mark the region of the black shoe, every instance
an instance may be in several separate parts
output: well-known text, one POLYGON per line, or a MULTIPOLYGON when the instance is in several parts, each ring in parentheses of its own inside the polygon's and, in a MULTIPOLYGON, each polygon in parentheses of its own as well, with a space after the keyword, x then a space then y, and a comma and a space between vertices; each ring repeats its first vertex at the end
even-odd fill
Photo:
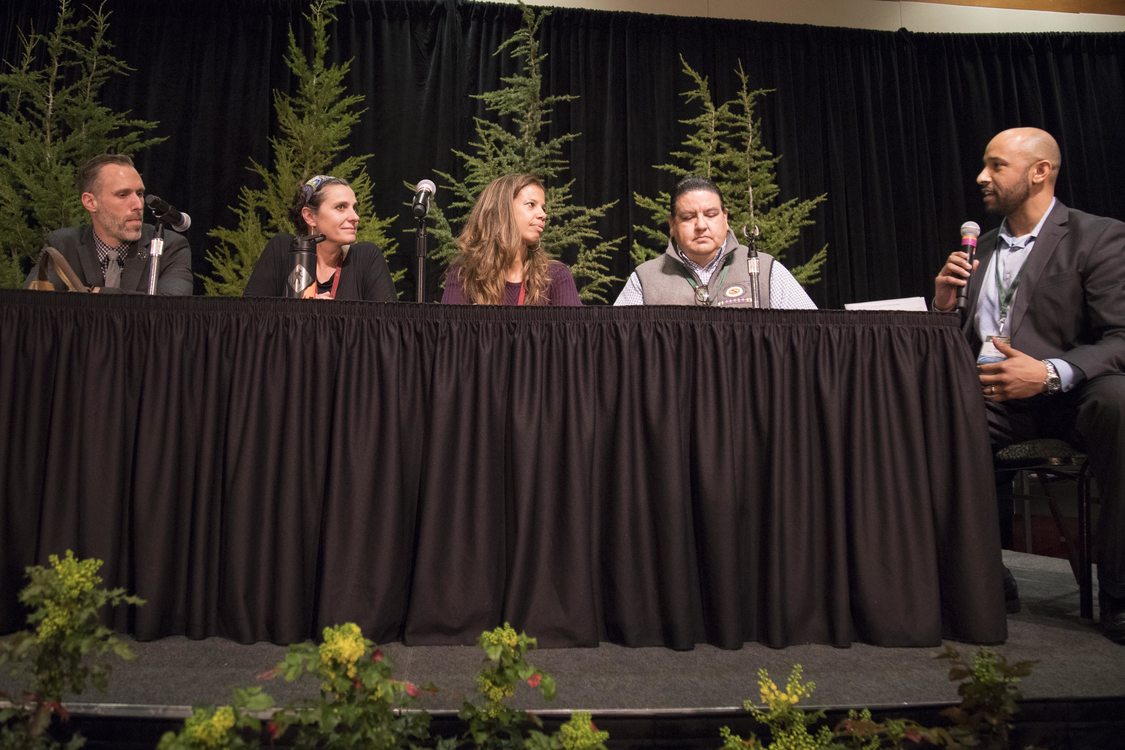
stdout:
POLYGON ((1017 583, 1011 571, 1005 565, 1004 569, 1003 584, 1005 605, 1005 609, 1008 614, 1015 614, 1020 612, 1021 606, 1017 583))
POLYGON ((1114 597, 1099 591, 1099 606, 1101 623, 1104 635, 1113 642, 1125 645, 1125 597, 1114 597))

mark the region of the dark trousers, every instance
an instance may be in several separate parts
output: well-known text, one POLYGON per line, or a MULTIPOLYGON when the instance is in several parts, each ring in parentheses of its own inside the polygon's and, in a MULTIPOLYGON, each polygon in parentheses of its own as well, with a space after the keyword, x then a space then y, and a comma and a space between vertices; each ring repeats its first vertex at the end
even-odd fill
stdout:
MULTIPOLYGON (((1098 577, 1101 590, 1116 598, 1125 597, 1125 374, 1110 374, 1095 378, 1066 393, 987 405, 991 441, 994 451, 1015 442, 1038 437, 1052 437, 1068 441, 1085 451, 1100 491, 1101 504, 1097 528, 1094 533, 1094 560, 1098 567, 1098 577)), ((998 482, 998 495, 1001 505, 1002 538, 1011 539, 1010 485, 1001 496, 1001 486, 998 482)))

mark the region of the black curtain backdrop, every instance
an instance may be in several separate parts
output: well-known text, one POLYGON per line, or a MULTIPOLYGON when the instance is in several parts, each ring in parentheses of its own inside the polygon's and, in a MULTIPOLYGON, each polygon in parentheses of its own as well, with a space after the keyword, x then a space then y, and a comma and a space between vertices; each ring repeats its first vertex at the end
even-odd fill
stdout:
MULTIPOLYGON (((1125 34, 1007 34, 996 28, 965 35, 845 30, 752 22, 559 9, 544 22, 545 94, 577 94, 581 99, 557 109, 550 133, 582 132, 569 151, 576 200, 591 206, 618 199, 601 227, 605 237, 624 236, 612 270, 623 278, 631 269, 628 254, 634 224, 651 221, 632 205, 632 193, 651 194, 670 187, 671 178, 654 170, 683 139, 682 119, 693 114, 678 95, 687 86, 677 55, 708 77, 721 98, 736 91, 735 67, 740 59, 756 87, 775 89, 760 106, 765 144, 782 157, 778 173, 783 198, 829 194, 789 258, 800 263, 827 242, 831 252, 823 281, 809 291, 822 308, 851 301, 928 294, 941 261, 958 240, 957 228, 969 218, 991 227, 998 220, 984 216, 973 181, 984 146, 995 131, 1017 125, 1044 126, 1059 138, 1064 156, 1058 194, 1065 203, 1096 213, 1125 218, 1125 140, 1119 136, 1125 117, 1125 34)), ((302 3, 291 0, 107 0, 115 49, 137 72, 107 87, 106 103, 158 121, 169 141, 139 156, 148 188, 192 212, 195 271, 206 274, 207 228, 233 223, 231 211, 251 158, 269 165, 268 137, 277 133, 270 92, 294 85, 282 61, 289 27, 308 46, 302 3)), ((410 197, 403 187, 440 169, 458 173, 451 148, 466 148, 480 104, 470 95, 496 87, 513 64, 492 52, 521 22, 515 6, 447 0, 353 0, 340 8, 332 34, 332 55, 341 60, 354 57, 350 88, 367 96, 367 110, 352 142, 353 152, 375 154, 368 167, 376 183, 376 212, 398 218, 395 231, 402 241, 392 266, 409 269, 399 293, 413 299, 410 226, 402 204, 410 197)), ((41 0, 7 0, 0 9, 0 56, 15 60, 18 30, 51 25, 55 4, 41 0)), ((440 269, 430 268, 429 297, 437 296, 440 269)))
POLYGON ((984 413, 970 352, 954 316, 919 313, 717 310, 669 307, 536 309, 274 300, 174 299, 0 291, 0 430, 0 635, 23 624, 17 598, 25 567, 67 548, 105 560, 104 578, 147 599, 144 607, 117 614, 115 626, 145 639, 170 635, 292 642, 316 636, 325 625, 355 620, 370 638, 420 644, 472 643, 481 631, 509 621, 549 646, 593 645, 600 641, 667 646, 868 642, 888 646, 937 646, 942 638, 995 643, 1006 637, 995 497, 984 413))

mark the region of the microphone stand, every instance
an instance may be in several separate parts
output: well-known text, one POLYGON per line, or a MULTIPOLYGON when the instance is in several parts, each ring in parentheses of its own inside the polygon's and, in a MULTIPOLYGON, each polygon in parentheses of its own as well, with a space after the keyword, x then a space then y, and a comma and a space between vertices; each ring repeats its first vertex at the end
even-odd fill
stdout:
POLYGON ((752 231, 748 233, 744 225, 742 234, 747 241, 748 250, 747 269, 751 279, 750 285, 751 307, 757 309, 762 307, 760 297, 760 272, 757 248, 757 240, 760 234, 759 228, 756 224, 752 226, 752 231))
POLYGON ((147 291, 148 296, 155 295, 160 262, 164 246, 164 233, 166 220, 164 214, 155 215, 156 226, 154 235, 150 243, 149 256, 150 261, 147 291))
POLYGON ((416 302, 421 303, 425 302, 425 263, 427 248, 427 240, 425 224, 425 215, 417 217, 416 240, 416 273, 417 277, 416 286, 416 302))

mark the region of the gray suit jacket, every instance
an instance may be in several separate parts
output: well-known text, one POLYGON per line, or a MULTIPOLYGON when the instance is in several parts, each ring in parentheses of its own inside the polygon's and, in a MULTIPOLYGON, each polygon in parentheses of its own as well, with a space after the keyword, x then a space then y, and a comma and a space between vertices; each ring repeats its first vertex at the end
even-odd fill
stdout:
MULTIPOLYGON (((1010 330, 1012 347, 1038 358, 1059 357, 1080 368, 1088 380, 1103 374, 1125 372, 1125 223, 1071 209, 1057 201, 1023 266, 1019 288, 1012 306, 1010 330)), ((981 344, 974 322, 977 303, 985 270, 998 242, 998 230, 993 230, 980 237, 979 271, 971 276, 968 293, 969 307, 963 329, 975 352, 981 344)))
MULTIPOLYGON (((92 225, 84 225, 55 230, 46 237, 46 244, 57 248, 88 287, 103 286, 104 279, 94 242, 92 225)), ((163 295, 192 295, 193 283, 191 268, 191 252, 187 239, 178 233, 166 229, 164 249, 161 257, 156 292, 163 295)), ((150 261, 148 251, 155 229, 151 224, 143 224, 141 239, 131 245, 126 255, 119 288, 101 290, 105 293, 147 293, 150 261)), ((57 289, 66 289, 52 268, 47 276, 57 289)), ((37 275, 37 268, 33 268, 25 284, 25 289, 37 275)))

